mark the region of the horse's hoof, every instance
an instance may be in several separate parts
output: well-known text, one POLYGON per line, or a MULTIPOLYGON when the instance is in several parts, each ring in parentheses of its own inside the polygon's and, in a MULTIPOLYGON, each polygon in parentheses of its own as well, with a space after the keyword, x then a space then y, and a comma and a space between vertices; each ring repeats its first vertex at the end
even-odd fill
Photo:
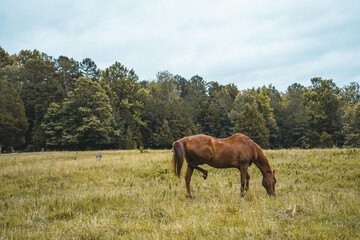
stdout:
POLYGON ((208 179, 207 178, 207 174, 205 175, 204 173, 203 176, 204 180, 208 179))
POLYGON ((188 198, 192 199, 192 196, 188 194, 187 197, 188 198))

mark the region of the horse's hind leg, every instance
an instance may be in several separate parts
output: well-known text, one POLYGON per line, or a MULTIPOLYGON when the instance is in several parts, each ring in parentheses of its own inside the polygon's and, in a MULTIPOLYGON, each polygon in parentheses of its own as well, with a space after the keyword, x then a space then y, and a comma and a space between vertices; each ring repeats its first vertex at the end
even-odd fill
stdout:
POLYGON ((190 187, 191 177, 193 173, 194 168, 189 166, 188 165, 186 173, 185 178, 187 193, 187 197, 192 198, 190 190, 190 187))
POLYGON ((195 166, 194 169, 196 169, 203 173, 203 177, 205 181, 206 180, 208 175, 208 171, 204 169, 197 166, 195 166))
POLYGON ((249 190, 249 186, 250 176, 248 172, 247 172, 246 176, 246 180, 245 191, 248 191, 249 190))

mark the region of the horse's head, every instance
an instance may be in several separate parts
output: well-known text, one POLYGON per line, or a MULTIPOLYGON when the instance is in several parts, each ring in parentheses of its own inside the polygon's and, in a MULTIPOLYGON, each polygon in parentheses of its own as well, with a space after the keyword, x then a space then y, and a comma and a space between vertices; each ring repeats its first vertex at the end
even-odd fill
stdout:
POLYGON ((262 184, 266 190, 269 196, 275 196, 276 198, 275 189, 276 180, 275 175, 275 170, 263 176, 262 184))

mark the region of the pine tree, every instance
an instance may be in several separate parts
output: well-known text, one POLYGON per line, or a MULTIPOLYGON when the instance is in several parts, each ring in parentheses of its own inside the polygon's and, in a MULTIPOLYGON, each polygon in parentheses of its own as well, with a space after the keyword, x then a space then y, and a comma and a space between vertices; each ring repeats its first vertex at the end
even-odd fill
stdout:
POLYGON ((159 133, 157 137, 158 141, 157 139, 160 148, 171 148, 171 144, 173 143, 174 139, 171 132, 170 128, 167 121, 165 120, 162 126, 159 131, 159 133))
POLYGON ((307 137, 305 137, 309 132, 309 125, 310 115, 308 110, 305 106, 305 102, 304 95, 305 87, 299 84, 293 84, 287 88, 287 92, 283 98, 282 125, 281 131, 282 139, 282 146, 286 148, 294 147, 309 148, 309 141, 307 137))
POLYGON ((169 138, 173 141, 175 137, 182 137, 188 132, 186 128, 192 124, 183 119, 184 117, 191 121, 191 115, 188 106, 180 96, 177 82, 173 75, 167 72, 161 72, 157 74, 157 81, 153 81, 148 84, 146 98, 144 108, 143 117, 145 125, 141 128, 144 143, 146 147, 163 148, 172 147, 169 138))
POLYGON ((334 140, 339 138, 340 122, 341 118, 338 109, 339 111, 340 98, 339 94, 340 90, 336 86, 334 82, 330 78, 330 80, 318 78, 311 79, 312 85, 309 89, 305 89, 304 97, 305 97, 307 107, 311 117, 310 120, 310 128, 315 131, 319 133, 326 132, 331 135, 334 140))
MULTIPOLYGON (((117 131, 120 131, 122 135, 126 135, 126 131, 130 126, 133 136, 133 138, 137 145, 142 145, 140 128, 144 126, 144 123, 142 117, 146 93, 145 91, 138 82, 138 77, 133 69, 128 70, 122 63, 117 62, 104 70, 101 74, 100 81, 109 96, 111 105, 113 110, 112 114, 113 114, 116 125, 115 127, 117 131)), ((125 148, 124 143, 124 139, 122 139, 120 147, 125 148)))
POLYGON ((323 148, 328 148, 332 147, 333 143, 333 141, 331 135, 325 132, 322 132, 320 136, 320 147, 323 148))
POLYGON ((99 77, 100 71, 97 67, 97 66, 94 61, 93 61, 89 58, 85 58, 80 64, 80 69, 82 76, 89 78, 92 80, 96 80, 99 77))
POLYGON ((42 125, 42 129, 43 127, 46 138, 46 146, 51 149, 61 149, 62 145, 61 141, 62 137, 63 127, 64 129, 63 121, 64 121, 61 110, 61 106, 55 103, 51 103, 44 118, 44 120, 42 125))
POLYGON ((270 97, 268 96, 266 87, 263 87, 258 95, 258 100, 260 108, 260 112, 261 112, 265 120, 266 124, 266 126, 269 130, 270 136, 269 134, 269 139, 270 147, 272 148, 276 148, 279 137, 280 132, 273 112, 273 108, 270 105, 270 97))
POLYGON ((311 148, 316 148, 320 147, 320 141, 321 135, 315 130, 312 131, 308 133, 307 132, 306 138, 306 142, 307 140, 306 144, 302 143, 305 145, 307 145, 311 148))
POLYGON ((73 59, 69 59, 68 57, 64 56, 59 56, 59 57, 56 61, 56 66, 58 71, 58 75, 59 79, 63 86, 65 93, 65 95, 67 98, 69 91, 73 90, 74 85, 76 80, 80 77, 80 74, 79 63, 73 59))
POLYGON ((135 149, 137 146, 136 141, 134 139, 133 132, 129 126, 126 131, 125 137, 125 141, 124 145, 125 149, 135 149))
POLYGON ((251 138, 255 142, 262 148, 269 148, 269 131, 266 127, 265 121, 261 114, 254 105, 246 104, 243 109, 243 111, 239 114, 234 127, 234 132, 239 132, 244 134, 251 138))
POLYGON ((44 147, 46 142, 44 136, 45 136, 41 125, 47 109, 51 102, 60 102, 63 98, 63 93, 62 88, 56 77, 56 69, 55 64, 51 57, 47 56, 47 55, 36 50, 32 51, 25 50, 16 55, 16 63, 17 71, 11 80, 16 84, 23 102, 24 102, 25 112, 29 125, 28 131, 26 135, 26 144, 28 145, 28 149, 33 150, 39 150, 44 147))
POLYGON ((355 104, 359 102, 360 102, 360 84, 357 82, 352 82, 348 85, 343 87, 345 88, 342 89, 341 95, 348 103, 355 104))
POLYGON ((28 127, 28 123, 25 114, 24 106, 19 94, 14 86, 5 79, 0 79, 0 155, 1 153, 1 144, 10 147, 18 147, 25 143, 25 134, 28 127))
POLYGON ((69 97, 64 101, 61 113, 64 126, 62 136, 62 145, 67 148, 90 149, 95 149, 110 145, 114 135, 116 134, 114 130, 114 121, 109 99, 104 89, 100 85, 100 84, 82 76, 76 82, 74 91, 69 92, 69 97))
POLYGON ((224 138, 230 136, 232 132, 232 125, 231 121, 229 117, 229 113, 231 110, 235 99, 238 93, 237 88, 233 84, 229 84, 224 86, 217 84, 219 83, 210 82, 208 85, 208 90, 210 98, 209 102, 210 102, 209 110, 210 110, 209 114, 213 119, 208 120, 215 122, 215 128, 211 131, 218 137, 224 138))
POLYGON ((356 147, 360 147, 360 102, 356 104, 347 108, 343 117, 342 118, 342 132, 345 138, 344 146, 356 147))
POLYGON ((6 67, 7 66, 9 66, 13 64, 14 63, 14 59, 1 47, 0 48, 0 70, 6 67))

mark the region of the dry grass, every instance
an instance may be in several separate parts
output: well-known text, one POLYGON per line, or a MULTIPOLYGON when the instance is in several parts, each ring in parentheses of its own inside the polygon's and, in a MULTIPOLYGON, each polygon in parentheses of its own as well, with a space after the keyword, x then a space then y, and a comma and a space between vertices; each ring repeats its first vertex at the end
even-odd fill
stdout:
POLYGON ((109 239, 113 238, 138 239, 297 239, 360 239, 360 151, 356 149, 330 150, 271 150, 265 152, 277 174, 277 198, 268 198, 264 189, 261 185, 261 174, 255 166, 250 167, 251 180, 250 189, 244 199, 240 197, 240 175, 237 169, 220 170, 204 166, 209 172, 208 180, 204 181, 199 172, 195 171, 192 182, 192 192, 195 199, 187 199, 184 180, 176 178, 170 169, 171 151, 151 151, 142 154, 138 151, 104 151, 102 161, 95 162, 96 152, 57 152, 18 154, 4 154, 0 156, 0 239, 109 239))

